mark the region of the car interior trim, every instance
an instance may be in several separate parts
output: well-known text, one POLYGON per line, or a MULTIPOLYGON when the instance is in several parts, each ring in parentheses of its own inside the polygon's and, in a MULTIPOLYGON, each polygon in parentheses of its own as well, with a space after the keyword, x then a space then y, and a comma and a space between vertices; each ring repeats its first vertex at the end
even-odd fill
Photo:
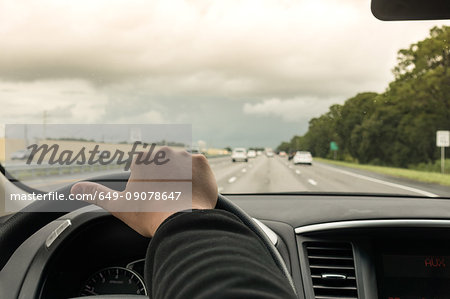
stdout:
POLYGON ((263 223, 257 219, 255 218, 253 218, 253 219, 264 232, 273 244, 274 245, 276 246, 278 242, 278 238, 276 233, 263 223))
POLYGON ((53 243, 61 234, 65 230, 69 227, 71 226, 71 221, 67 219, 68 220, 64 220, 47 238, 45 242, 46 247, 49 248, 53 243))
POLYGON ((343 221, 323 223, 303 226, 295 228, 295 234, 303 234, 315 232, 320 231, 332 230, 345 229, 360 228, 383 227, 436 227, 434 228, 443 227, 450 227, 450 220, 438 219, 375 219, 371 220, 361 220, 343 221))

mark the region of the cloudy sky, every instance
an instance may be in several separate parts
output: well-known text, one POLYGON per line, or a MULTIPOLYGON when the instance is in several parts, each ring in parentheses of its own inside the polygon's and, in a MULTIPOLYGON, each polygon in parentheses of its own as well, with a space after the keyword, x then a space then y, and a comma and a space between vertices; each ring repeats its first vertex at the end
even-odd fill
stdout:
POLYGON ((450 22, 382 22, 372 17, 369 0, 160 0, 102 0, 53 1, 1 0, 0 8, 0 123, 42 123, 45 110, 48 123, 192 123, 194 141, 203 139, 210 146, 274 146, 296 134, 302 134, 306 131, 309 119, 324 113, 331 104, 340 103, 359 92, 366 91, 382 92, 392 78, 391 70, 395 64, 397 51, 427 36, 430 27, 450 22))

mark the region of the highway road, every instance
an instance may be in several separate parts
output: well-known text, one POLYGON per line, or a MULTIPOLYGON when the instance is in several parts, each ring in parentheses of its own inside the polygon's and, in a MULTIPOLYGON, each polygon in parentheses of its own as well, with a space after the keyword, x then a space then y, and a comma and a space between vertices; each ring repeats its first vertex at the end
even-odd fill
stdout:
MULTIPOLYGON (((219 192, 224 193, 261 193, 284 192, 347 192, 401 194, 419 196, 437 196, 450 197, 450 188, 438 185, 422 183, 376 174, 370 172, 352 169, 316 162, 312 166, 306 165, 296 165, 284 158, 278 156, 268 157, 262 155, 245 162, 232 163, 230 157, 211 158, 209 161, 217 181, 219 192)), ((116 170, 95 172, 47 177, 24 182, 32 187, 43 190, 50 191, 79 180, 106 174, 118 171, 116 170)))
POLYGON ((232 163, 229 158, 220 158, 209 161, 218 183, 219 193, 261 193, 284 192, 346 192, 399 194, 419 196, 436 196, 450 197, 450 188, 433 184, 428 184, 376 174, 370 172, 357 170, 316 162, 312 166, 306 165, 295 165, 286 158, 260 156, 255 159, 252 159, 248 162, 232 163))

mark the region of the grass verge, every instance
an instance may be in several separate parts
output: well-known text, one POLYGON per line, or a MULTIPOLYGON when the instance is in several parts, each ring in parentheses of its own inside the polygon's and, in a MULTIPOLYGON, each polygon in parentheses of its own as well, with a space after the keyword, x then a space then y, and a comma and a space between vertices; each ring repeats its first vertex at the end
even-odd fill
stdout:
MULTIPOLYGON (((348 167, 352 168, 365 170, 377 173, 389 175, 391 176, 405 178, 422 182, 431 183, 435 183, 446 186, 450 186, 450 174, 443 174, 434 172, 430 172, 415 170, 400 168, 389 167, 369 165, 359 164, 347 162, 330 160, 321 158, 315 158, 316 161, 332 164, 348 167)), ((450 167, 450 165, 447 166, 450 167)))

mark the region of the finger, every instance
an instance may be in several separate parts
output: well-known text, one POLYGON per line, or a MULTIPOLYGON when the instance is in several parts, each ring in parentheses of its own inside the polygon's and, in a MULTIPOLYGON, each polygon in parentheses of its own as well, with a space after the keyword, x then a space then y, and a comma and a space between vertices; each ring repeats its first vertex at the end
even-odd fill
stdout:
POLYGON ((144 236, 151 236, 147 229, 140 224, 139 212, 119 212, 121 205, 117 202, 104 199, 102 201, 101 193, 103 196, 103 198, 107 198, 108 194, 118 193, 120 197, 121 192, 116 191, 99 184, 90 182, 81 182, 72 186, 71 191, 72 194, 81 194, 85 197, 84 201, 94 204, 106 210, 132 228, 139 233, 144 236))
POLYGON ((104 186, 103 185, 91 182, 80 182, 73 185, 71 189, 71 193, 75 195, 79 194, 83 201, 85 201, 89 203, 94 204, 108 211, 108 206, 109 200, 100 200, 103 198, 112 198, 113 194, 119 192, 114 190, 113 190, 104 186))

